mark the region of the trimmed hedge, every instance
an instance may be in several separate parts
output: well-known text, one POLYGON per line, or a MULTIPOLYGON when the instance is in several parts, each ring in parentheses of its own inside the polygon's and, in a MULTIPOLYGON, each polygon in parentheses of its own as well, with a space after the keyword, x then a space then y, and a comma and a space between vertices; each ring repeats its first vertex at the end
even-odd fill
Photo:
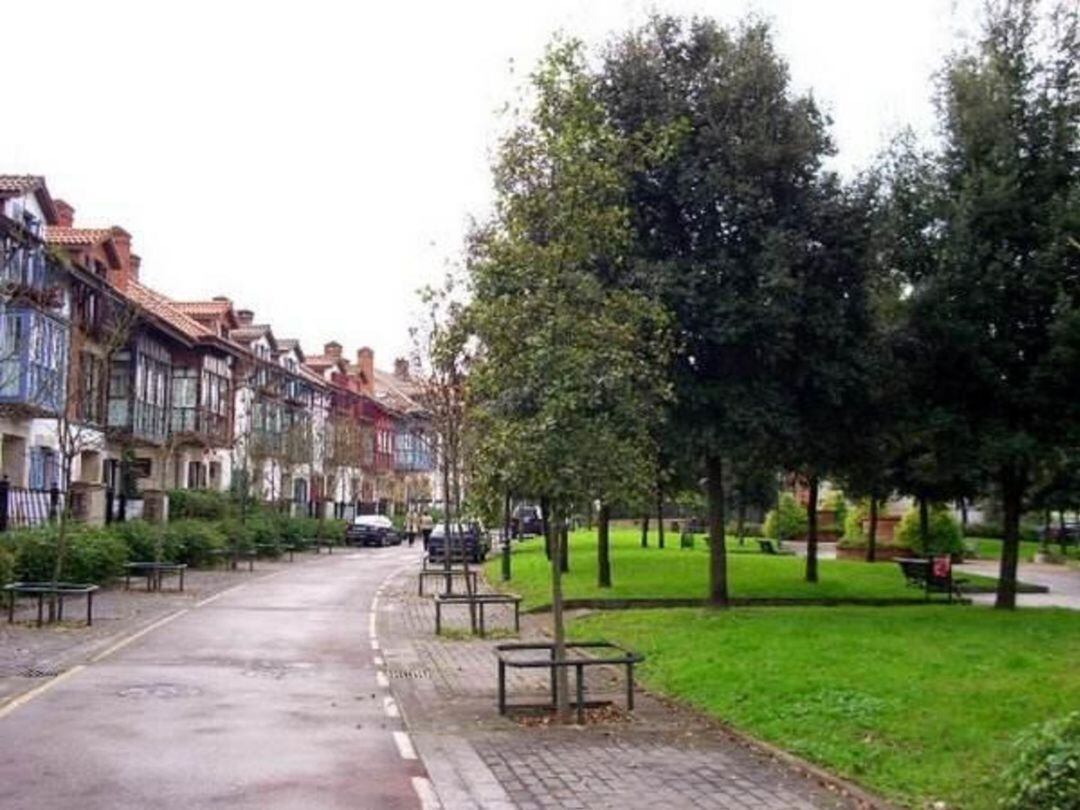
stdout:
POLYGON ((896 531, 896 544, 910 548, 921 554, 962 554, 964 550, 963 538, 959 524, 943 504, 930 504, 928 510, 928 548, 924 548, 920 531, 919 508, 914 506, 903 517, 896 531))
MULTIPOLYGON (((222 520, 177 519, 163 525, 137 520, 98 527, 69 524, 67 549, 61 580, 102 584, 123 575, 123 564, 130 561, 152 561, 160 557, 163 562, 185 563, 194 567, 205 565, 213 561, 213 552, 229 548, 241 551, 256 551, 278 557, 287 543, 316 538, 320 528, 327 543, 342 544, 347 523, 338 519, 321 521, 306 517, 296 518, 265 512, 252 515, 245 523, 233 517, 222 520)), ((53 578, 59 527, 49 525, 33 529, 13 531, 0 536, 0 584, 12 581, 48 581, 53 578)))

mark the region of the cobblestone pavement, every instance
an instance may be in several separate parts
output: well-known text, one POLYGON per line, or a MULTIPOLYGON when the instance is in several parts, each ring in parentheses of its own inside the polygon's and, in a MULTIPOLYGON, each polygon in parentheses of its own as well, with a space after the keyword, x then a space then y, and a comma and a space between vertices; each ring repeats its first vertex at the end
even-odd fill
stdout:
MULTIPOLYGON (((466 637, 467 611, 445 615, 444 627, 452 628, 444 639, 434 636, 434 611, 430 597, 417 597, 415 569, 408 569, 384 584, 379 619, 379 636, 392 689, 445 808, 621 808, 758 808, 850 808, 867 806, 868 796, 847 794, 835 784, 747 742, 695 712, 670 704, 638 689, 634 714, 616 713, 610 721, 586 726, 528 725, 497 715, 494 641, 466 637)), ((547 698, 547 671, 509 670, 508 693, 516 702, 547 698)), ((621 707, 625 686, 621 674, 595 667, 585 686, 590 699, 612 698, 621 707)), ((524 616, 522 636, 539 639, 548 617, 524 616)), ((492 612, 488 627, 512 627, 512 615, 492 612)))
POLYGON ((147 593, 144 579, 133 580, 131 590, 123 590, 123 582, 95 593, 93 611, 94 623, 90 628, 85 625, 85 609, 82 597, 66 601, 64 622, 35 627, 36 601, 29 599, 17 600, 14 624, 7 624, 6 601, 0 620, 0 705, 74 665, 87 661, 118 638, 223 590, 293 565, 301 565, 310 555, 301 555, 294 562, 258 560, 252 573, 244 566, 238 571, 218 570, 190 570, 185 573, 185 592, 176 592, 176 578, 166 578, 162 592, 147 593))

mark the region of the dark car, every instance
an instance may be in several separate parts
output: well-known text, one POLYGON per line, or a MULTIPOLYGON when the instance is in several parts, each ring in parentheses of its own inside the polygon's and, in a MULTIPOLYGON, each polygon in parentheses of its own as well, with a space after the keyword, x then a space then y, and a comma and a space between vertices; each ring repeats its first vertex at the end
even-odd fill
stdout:
POLYGON ((514 511, 511 521, 511 532, 513 537, 523 537, 543 534, 543 524, 539 508, 534 506, 520 506, 514 511))
POLYGON ((440 523, 434 527, 428 542, 428 557, 430 562, 440 562, 444 560, 445 549, 449 544, 450 561, 459 561, 465 558, 470 562, 478 564, 484 560, 490 551, 490 539, 479 523, 451 524, 451 542, 446 544, 446 524, 440 523))
POLYGON ((346 542, 351 545, 384 547, 391 545, 399 545, 402 541, 401 535, 396 531, 391 520, 387 517, 380 515, 359 515, 346 529, 346 542))

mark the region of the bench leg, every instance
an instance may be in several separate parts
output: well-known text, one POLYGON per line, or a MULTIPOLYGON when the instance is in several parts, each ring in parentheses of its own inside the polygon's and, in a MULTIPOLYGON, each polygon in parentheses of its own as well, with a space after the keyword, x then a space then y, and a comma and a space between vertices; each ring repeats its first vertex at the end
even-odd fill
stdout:
POLYGON ((11 591, 8 595, 9 596, 8 607, 8 622, 9 624, 13 623, 15 603, 15 592, 11 591))
POLYGON ((583 680, 584 668, 582 664, 576 664, 576 671, 577 713, 577 721, 579 725, 584 725, 584 684, 583 680))
POLYGON ((57 621, 62 623, 63 619, 63 615, 64 599, 62 594, 58 594, 58 604, 57 621))
POLYGON ((555 658, 554 646, 551 651, 551 657, 552 665, 550 668, 550 682, 551 704, 553 711, 558 705, 557 680, 556 672, 556 668, 554 664, 555 658))
POLYGON ((480 637, 485 637, 485 625, 484 602, 478 603, 479 613, 479 633, 480 637))
POLYGON ((435 631, 436 635, 441 635, 441 604, 438 600, 435 603, 435 631))
POLYGON ((514 606, 514 626, 516 634, 520 634, 520 603, 515 601, 514 606))
POLYGON ((182 593, 184 590, 184 583, 185 569, 181 569, 179 573, 179 588, 182 593))
POLYGON ((89 591, 87 594, 87 626, 92 626, 92 618, 93 596, 93 591, 89 591))
POLYGON ((37 626, 41 627, 43 623, 43 594, 39 593, 38 596, 37 622, 37 626))
POLYGON ((498 706, 500 715, 506 715, 506 667, 504 661, 498 660, 498 706))
POLYGON ((422 572, 418 576, 418 596, 422 597, 424 594, 424 576, 422 572))
POLYGON ((629 712, 634 710, 634 663, 628 663, 627 668, 627 708, 629 712))

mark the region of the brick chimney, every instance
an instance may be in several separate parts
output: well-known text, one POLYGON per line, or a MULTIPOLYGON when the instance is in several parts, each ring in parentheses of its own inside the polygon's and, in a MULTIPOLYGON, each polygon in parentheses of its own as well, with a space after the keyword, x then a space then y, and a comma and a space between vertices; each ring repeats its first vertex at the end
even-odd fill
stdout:
POLYGON ((131 235, 119 226, 113 226, 110 230, 110 240, 116 252, 117 266, 109 266, 107 276, 109 283, 122 291, 126 291, 130 280, 138 282, 140 259, 131 253, 131 235))
POLYGON ((359 367, 362 377, 360 383, 362 392, 369 395, 374 395, 374 354, 372 349, 368 347, 363 347, 357 350, 357 366, 359 367))
POLYGON ((62 199, 53 200, 56 211, 56 226, 68 228, 74 227, 75 208, 62 199))
POLYGON ((342 350, 342 345, 334 341, 324 344, 324 354, 335 362, 341 360, 342 350))
POLYGON ((254 319, 254 315, 253 311, 246 309, 236 310, 235 314, 238 322, 241 327, 247 327, 252 325, 254 319))
POLYGON ((394 376, 402 380, 408 380, 410 375, 410 365, 408 359, 401 357, 395 358, 394 367, 394 376))

